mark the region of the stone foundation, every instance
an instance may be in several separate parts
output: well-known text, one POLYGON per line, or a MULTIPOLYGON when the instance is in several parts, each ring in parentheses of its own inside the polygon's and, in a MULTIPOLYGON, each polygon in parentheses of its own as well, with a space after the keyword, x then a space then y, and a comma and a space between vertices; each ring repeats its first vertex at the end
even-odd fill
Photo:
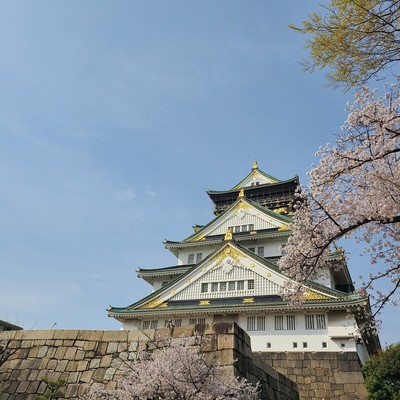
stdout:
POLYGON ((144 331, 82 331, 70 330, 34 331, 12 331, 0 333, 0 400, 34 400, 37 395, 45 392, 47 386, 41 379, 45 377, 53 381, 64 379, 67 385, 62 388, 66 399, 72 399, 84 395, 94 383, 109 389, 115 388, 118 382, 125 373, 139 346, 145 346, 154 339, 155 335, 167 337, 191 336, 198 332, 206 337, 209 344, 205 350, 222 366, 232 373, 244 377, 254 383, 260 381, 262 389, 262 398, 270 400, 297 400, 298 396, 295 383, 265 364, 251 352, 249 336, 235 323, 220 323, 144 331), (1 353, 1 347, 6 346, 5 352, 1 353))
POLYGON ((342 353, 334 352, 263 352, 257 354, 270 366, 290 379, 297 383, 300 397, 301 400, 366 400, 368 397, 364 384, 364 379, 361 370, 359 359, 357 353, 353 352, 344 352, 342 353))

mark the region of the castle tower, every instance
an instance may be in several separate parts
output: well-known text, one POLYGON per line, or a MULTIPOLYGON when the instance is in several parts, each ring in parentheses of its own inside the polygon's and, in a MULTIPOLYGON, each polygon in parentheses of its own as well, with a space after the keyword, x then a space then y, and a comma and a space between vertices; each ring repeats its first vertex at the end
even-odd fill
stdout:
POLYGON ((357 309, 368 309, 367 298, 353 293, 354 287, 342 252, 336 251, 330 255, 331 267, 324 271, 317 280, 307 283, 302 306, 292 307, 281 296, 292 281, 280 271, 277 262, 281 256, 289 236, 298 177, 282 181, 261 171, 255 161, 249 174, 229 190, 206 192, 213 202, 215 217, 205 225, 193 225, 194 233, 180 241, 165 241, 164 246, 178 258, 175 266, 152 269, 137 269, 137 275, 153 286, 153 292, 148 296, 126 307, 110 307, 107 314, 123 323, 123 329, 133 330, 218 322, 235 322, 250 334, 253 351, 336 351, 340 352, 357 351, 361 359, 365 359, 380 346, 378 337, 370 333, 368 337, 359 334, 357 328, 363 321, 363 314, 357 313, 357 309))

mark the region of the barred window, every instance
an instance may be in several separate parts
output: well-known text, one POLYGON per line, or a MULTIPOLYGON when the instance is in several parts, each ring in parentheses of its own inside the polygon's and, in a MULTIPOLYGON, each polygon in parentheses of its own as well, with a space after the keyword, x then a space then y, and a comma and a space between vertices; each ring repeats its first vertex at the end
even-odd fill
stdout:
POLYGON ((220 291, 226 291, 227 289, 227 282, 220 282, 220 291))
POLYGON ((154 320, 150 321, 150 329, 157 329, 158 325, 158 320, 154 320))
POLYGON ((204 293, 208 292, 208 283, 202 283, 201 286, 201 292, 204 293))
POLYGON ((202 259, 202 253, 197 253, 196 256, 196 263, 199 263, 202 259))
POLYGON ((237 281, 237 290, 244 290, 244 281, 237 281))
POLYGON ((191 325, 200 324, 204 324, 205 322, 205 318, 190 318, 189 323, 191 325))
POLYGON ((295 315, 287 315, 286 318, 287 326, 287 330, 295 330, 296 328, 296 322, 295 315))
POLYGON ((218 291, 218 282, 212 282, 211 285, 211 291, 214 292, 218 291))
POLYGON ((248 317, 247 318, 247 331, 255 331, 256 329, 256 317, 254 316, 250 316, 248 317))
POLYGON ((275 330, 282 330, 284 329, 283 324, 283 315, 276 315, 275 318, 275 330))
POLYGON ((247 331, 264 331, 266 328, 266 317, 264 316, 250 316, 248 317, 247 318, 247 331))
POLYGON ((307 314, 305 317, 305 325, 307 330, 322 329, 326 329, 326 315, 324 314, 307 314))
POLYGON ((316 323, 317 329, 326 329, 326 321, 325 314, 316 314, 316 323))
POLYGON ((257 247, 257 255, 261 257, 264 257, 264 247, 257 247))
POLYGON ((305 316, 305 326, 307 330, 311 330, 315 329, 314 319, 314 315, 312 314, 308 314, 306 315, 305 316))
POLYGON ((255 287, 255 281, 253 280, 248 280, 247 285, 247 289, 249 290, 253 290, 255 287))
POLYGON ((194 262, 194 256, 196 255, 192 254, 189 254, 188 257, 188 264, 193 264, 194 262))
POLYGON ((174 325, 177 327, 182 326, 182 319, 175 319, 174 321, 174 325))
POLYGON ((228 290, 230 291, 235 290, 235 281, 232 281, 228 282, 228 290))
POLYGON ((150 321, 143 321, 142 325, 142 329, 145 330, 149 329, 150 327, 150 321))
POLYGON ((266 317, 264 316, 257 316, 257 330, 260 331, 264 331, 266 328, 266 317))

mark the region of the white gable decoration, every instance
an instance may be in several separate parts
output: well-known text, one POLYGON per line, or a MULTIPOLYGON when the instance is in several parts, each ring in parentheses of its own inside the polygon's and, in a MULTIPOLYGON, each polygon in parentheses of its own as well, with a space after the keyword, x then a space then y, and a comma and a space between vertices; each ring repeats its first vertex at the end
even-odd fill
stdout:
POLYGON ((242 226, 252 227, 252 229, 244 229, 249 230, 271 229, 275 228, 282 229, 287 229, 287 225, 277 218, 275 218, 259 210, 255 207, 244 200, 240 200, 231 210, 229 210, 220 218, 200 232, 198 236, 196 236, 191 240, 199 240, 205 236, 224 235, 227 231, 229 227, 242 226))
POLYGON ((282 292, 285 283, 287 278, 250 257, 229 244, 208 261, 201 265, 181 282, 176 285, 170 292, 171 296, 167 300, 182 300, 232 297, 266 295, 277 295, 282 292), (226 290, 220 290, 212 291, 211 288, 212 283, 219 283, 226 282, 226 290), (243 290, 237 290, 237 283, 234 290, 229 290, 229 282, 237 282, 243 280, 243 290), (209 290, 206 292, 202 292, 202 284, 209 284, 209 290), (248 281, 254 281, 254 287, 249 290, 248 281))

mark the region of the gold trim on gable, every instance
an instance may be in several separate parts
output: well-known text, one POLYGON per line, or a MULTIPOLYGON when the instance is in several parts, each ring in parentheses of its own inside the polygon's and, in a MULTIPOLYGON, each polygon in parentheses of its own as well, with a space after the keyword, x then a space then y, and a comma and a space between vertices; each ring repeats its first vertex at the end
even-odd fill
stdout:
POLYGON ((307 300, 316 300, 329 299, 329 297, 312 291, 308 291, 303 294, 303 297, 307 300))
POLYGON ((230 247, 226 247, 219 255, 214 256, 216 257, 216 265, 220 264, 224 259, 229 257, 233 259, 235 262, 239 263, 240 261, 239 256, 239 252, 235 249, 230 247))
POLYGON ((164 302, 164 299, 160 299, 159 295, 158 297, 155 298, 147 303, 146 303, 142 306, 139 308, 155 308, 159 305, 164 302))
POLYGON ((254 298, 243 298, 242 304, 243 302, 243 304, 254 303, 254 298))

